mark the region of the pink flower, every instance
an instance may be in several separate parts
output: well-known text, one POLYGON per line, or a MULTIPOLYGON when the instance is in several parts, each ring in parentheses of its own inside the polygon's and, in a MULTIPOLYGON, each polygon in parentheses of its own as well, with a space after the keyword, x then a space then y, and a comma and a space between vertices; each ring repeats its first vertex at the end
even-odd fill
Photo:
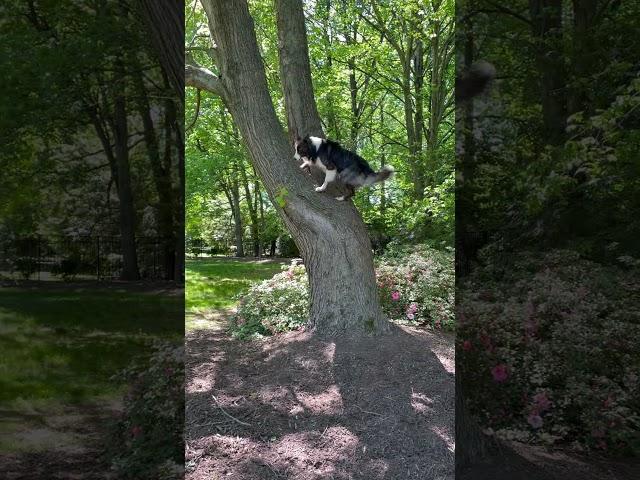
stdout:
POLYGON ((408 313, 407 316, 408 319, 413 320, 415 317, 416 316, 412 313, 408 313))
POLYGON ((527 417, 527 422, 535 429, 541 428, 543 424, 543 420, 538 413, 534 412, 533 412, 527 417))
POLYGON ((494 381, 498 382, 500 383, 505 381, 508 377, 508 373, 507 366, 503 364, 498 364, 491 369, 491 373, 493 377, 494 381))
POLYGON ((412 314, 416 313, 418 309, 418 305, 414 302, 413 302, 408 306, 407 311, 407 313, 411 313, 412 314))
POLYGON ((533 398, 534 407, 538 412, 542 412, 547 410, 551 408, 551 403, 547 396, 545 392, 536 394, 533 398))
POLYGON ((466 351, 470 351, 472 348, 472 343, 470 340, 466 340, 463 342, 462 349, 466 351))
POLYGON ((396 291, 393 291, 391 295, 392 300, 396 301, 400 299, 400 292, 396 291))

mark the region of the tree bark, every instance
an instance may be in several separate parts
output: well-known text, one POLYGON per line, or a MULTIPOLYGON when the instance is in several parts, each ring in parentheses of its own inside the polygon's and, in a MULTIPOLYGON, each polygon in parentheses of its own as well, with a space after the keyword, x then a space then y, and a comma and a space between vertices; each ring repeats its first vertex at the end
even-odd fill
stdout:
POLYGON ((138 110, 143 122, 143 132, 154 183, 158 197, 158 202, 156 206, 157 213, 158 229, 161 239, 163 254, 165 279, 173 281, 175 272, 174 268, 176 256, 175 245, 174 213, 173 190, 171 176, 171 141, 172 137, 171 124, 175 116, 171 106, 165 109, 165 155, 164 166, 160 153, 160 146, 151 114, 151 109, 140 66, 135 64, 136 70, 134 77, 134 84, 136 88, 138 110))
POLYGON ((542 106, 544 132, 550 144, 555 145, 561 144, 565 136, 566 117, 567 113, 566 102, 566 85, 564 59, 562 48, 562 0, 529 0, 529 6, 531 18, 532 32, 536 46, 536 62, 540 75, 540 90, 542 106))
MULTIPOLYGON (((389 331, 389 324, 379 307, 371 247, 364 224, 352 202, 338 202, 328 194, 315 192, 308 176, 302 173, 293 157, 293 151, 279 123, 269 94, 264 67, 259 52, 252 20, 245 0, 203 0, 211 31, 219 51, 219 80, 224 86, 224 99, 249 149, 253 163, 270 197, 301 252, 307 270, 310 287, 310 310, 309 327, 318 333, 331 335, 343 332, 378 333, 389 331)), ((291 138, 297 134, 322 134, 312 89, 301 1, 282 0, 277 2, 282 77, 291 138)))
POLYGON ((140 276, 138 268, 135 234, 135 225, 136 221, 130 175, 128 136, 128 124, 126 98, 126 76, 123 62, 120 58, 115 64, 116 78, 114 82, 114 101, 113 128, 115 148, 115 156, 117 172, 117 189, 119 201, 120 236, 123 259, 123 270, 121 276, 122 280, 139 280, 140 276))
POLYGON ((155 51, 179 101, 184 102, 184 3, 173 0, 139 0, 142 16, 149 32, 155 51))

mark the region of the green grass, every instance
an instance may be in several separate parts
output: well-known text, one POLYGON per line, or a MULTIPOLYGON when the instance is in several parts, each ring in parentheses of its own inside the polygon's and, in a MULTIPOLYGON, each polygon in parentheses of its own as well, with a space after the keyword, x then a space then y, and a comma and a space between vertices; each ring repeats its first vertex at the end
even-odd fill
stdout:
POLYGON ((248 289, 252 282, 258 281, 270 278, 275 274, 281 271, 281 263, 276 263, 260 261, 244 261, 211 257, 206 259, 186 260, 186 292, 185 296, 187 317, 186 324, 187 331, 203 325, 193 317, 209 314, 218 310, 232 308, 237 302, 235 297, 248 289))
POLYGON ((121 387, 110 378, 131 363, 134 357, 146 352, 150 341, 157 339, 168 339, 181 341, 183 333, 183 303, 181 293, 128 291, 121 289, 93 287, 70 289, 45 287, 36 289, 12 288, 0 288, 0 405, 4 408, 21 408, 25 402, 36 405, 50 401, 55 403, 82 402, 116 393, 121 387))

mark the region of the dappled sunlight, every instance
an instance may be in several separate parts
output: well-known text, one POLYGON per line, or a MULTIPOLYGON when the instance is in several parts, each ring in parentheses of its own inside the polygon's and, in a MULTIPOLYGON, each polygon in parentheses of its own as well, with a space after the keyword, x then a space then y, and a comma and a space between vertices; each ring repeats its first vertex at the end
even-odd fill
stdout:
POLYGON ((455 452, 455 439, 453 435, 446 428, 439 426, 431 426, 431 431, 437 435, 446 444, 447 448, 450 452, 455 452))
POLYGON ((433 400, 426 395, 421 393, 412 392, 411 399, 411 405, 414 410, 418 413, 423 414, 430 414, 434 412, 434 404, 433 400))
POLYGON ((337 415, 341 414, 344 410, 344 406, 339 387, 335 384, 330 386, 322 392, 318 393, 310 393, 296 389, 296 396, 302 405, 314 414, 337 415))

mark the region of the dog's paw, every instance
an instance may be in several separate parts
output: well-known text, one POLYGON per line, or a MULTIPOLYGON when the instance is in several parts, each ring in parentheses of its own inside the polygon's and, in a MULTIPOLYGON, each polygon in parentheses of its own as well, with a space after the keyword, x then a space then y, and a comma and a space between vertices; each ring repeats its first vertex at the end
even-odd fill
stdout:
POLYGON ((316 187, 315 190, 317 192, 321 192, 325 190, 326 189, 321 186, 318 187, 316 187))
POLYGON ((344 201, 345 197, 343 196, 338 196, 340 197, 336 197, 334 198, 338 201, 344 201))

